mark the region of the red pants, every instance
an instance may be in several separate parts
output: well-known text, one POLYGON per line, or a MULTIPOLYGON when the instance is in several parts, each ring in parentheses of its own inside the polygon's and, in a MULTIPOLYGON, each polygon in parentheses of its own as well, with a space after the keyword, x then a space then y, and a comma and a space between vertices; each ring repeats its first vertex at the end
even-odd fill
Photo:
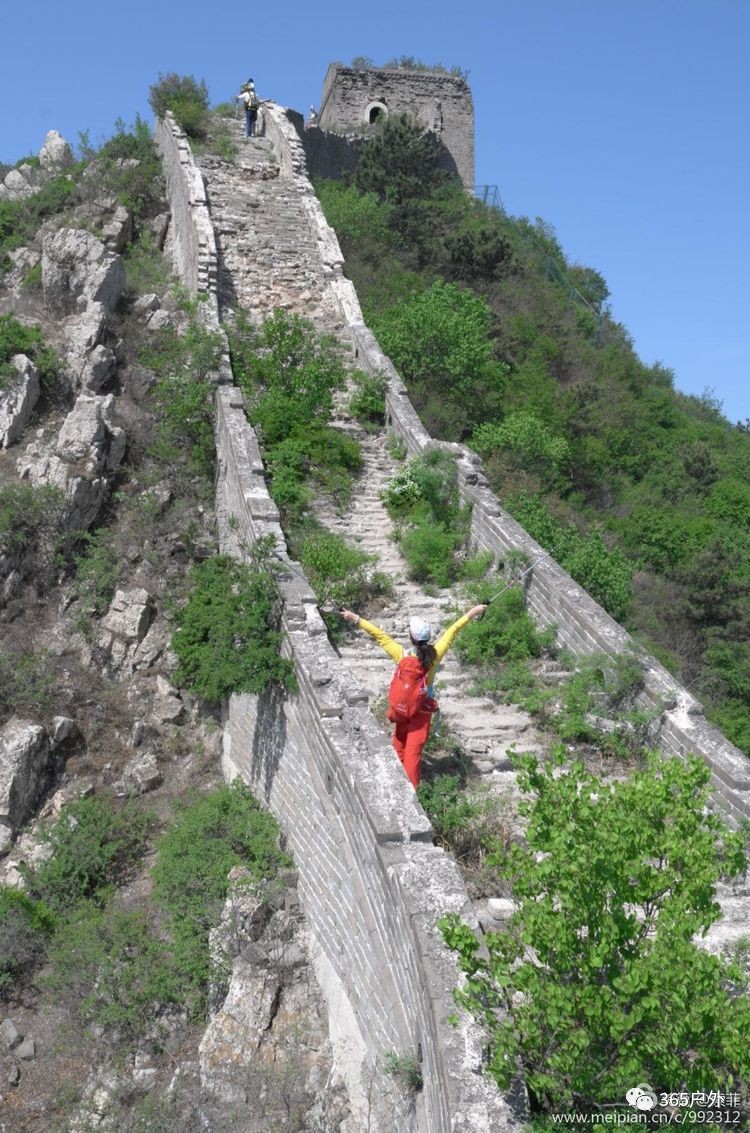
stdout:
POLYGON ((399 759, 403 766, 410 781, 415 789, 420 784, 422 751, 429 737, 430 725, 432 717, 432 713, 420 713, 407 722, 397 724, 393 736, 392 742, 399 759))

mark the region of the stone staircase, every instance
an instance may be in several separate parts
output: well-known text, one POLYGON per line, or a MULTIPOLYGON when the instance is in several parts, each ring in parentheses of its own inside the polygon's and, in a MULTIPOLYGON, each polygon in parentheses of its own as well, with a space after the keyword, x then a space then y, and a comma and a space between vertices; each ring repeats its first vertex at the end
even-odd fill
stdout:
POLYGON ((337 306, 327 287, 331 271, 323 267, 316 239, 309 225, 301 197, 294 180, 282 175, 270 142, 263 137, 246 139, 236 122, 233 139, 238 149, 236 163, 230 163, 209 154, 196 157, 205 181, 219 256, 219 304, 223 318, 238 306, 259 320, 276 308, 293 311, 309 319, 318 327, 334 332, 342 326, 337 306))
MULTIPOLYGON (((219 304, 224 319, 239 306, 258 322, 278 307, 308 318, 320 329, 333 334, 344 330, 340 312, 329 287, 332 271, 324 265, 296 182, 282 172, 269 141, 264 138, 244 139, 239 122, 234 131, 239 156, 233 164, 206 153, 197 159, 204 177, 219 254, 219 304)), ((320 522, 364 551, 378 557, 377 567, 394 579, 395 598, 375 619, 379 625, 398 639, 405 640, 409 616, 417 613, 430 621, 437 633, 470 604, 448 589, 429 596, 407 579, 404 561, 390 537, 391 523, 379 495, 399 465, 387 451, 385 435, 370 437, 344 418, 337 425, 354 433, 362 446, 364 465, 349 506, 339 513, 329 501, 319 500, 315 511, 320 522)), ((470 756, 474 775, 513 809, 519 795, 507 751, 543 751, 544 741, 530 716, 521 710, 470 694, 472 675, 462 670, 454 653, 448 653, 437 679, 443 726, 470 756)), ((374 701, 385 695, 394 665, 366 634, 353 634, 339 650, 352 672, 352 683, 365 687, 374 701)), ((714 952, 730 946, 750 933, 750 890, 746 879, 738 884, 721 886, 718 895, 725 915, 702 942, 714 952)), ((507 901, 488 901, 476 910, 485 927, 496 927, 498 905, 506 906, 500 917, 508 915, 507 901)))
MULTIPOLYGON (((315 514, 322 524, 377 560, 376 567, 388 574, 394 583, 394 600, 373 620, 398 640, 408 642, 407 623, 414 613, 429 620, 436 636, 472 604, 457 590, 445 589, 430 597, 407 577, 406 564, 390 535, 393 525, 379 496, 400 465, 389 455, 385 435, 373 436, 358 431, 364 464, 348 508, 338 513, 331 503, 318 498, 315 514)), ((473 769, 499 794, 513 791, 514 777, 507 754, 510 747, 540 753, 543 743, 530 715, 510 706, 499 705, 489 698, 471 695, 472 674, 462 669, 454 652, 449 651, 435 681, 441 707, 442 725, 472 759, 473 769)), ((356 632, 339 648, 343 659, 350 665, 358 681, 375 698, 384 696, 393 671, 393 663, 368 635, 356 632)))

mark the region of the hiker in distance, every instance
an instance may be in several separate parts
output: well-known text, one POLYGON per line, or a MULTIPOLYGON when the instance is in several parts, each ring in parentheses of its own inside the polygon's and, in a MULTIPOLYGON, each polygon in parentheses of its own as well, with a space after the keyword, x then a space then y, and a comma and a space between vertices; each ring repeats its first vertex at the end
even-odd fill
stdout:
POLYGON ((422 752, 429 736, 431 719, 438 706, 432 694, 432 686, 437 668, 459 632, 468 622, 484 613, 487 605, 476 605, 469 610, 443 633, 434 644, 430 644, 432 629, 428 622, 418 617, 411 617, 409 625, 409 635, 413 650, 408 651, 380 628, 347 609, 341 609, 342 618, 368 633, 396 664, 396 670, 389 689, 387 717, 395 726, 392 744, 412 785, 416 788, 420 783, 422 752))
POLYGON ((245 136, 249 138, 255 135, 256 124, 260 102, 256 93, 253 80, 249 79, 242 86, 240 92, 236 97, 236 101, 240 101, 243 105, 245 117, 245 136))

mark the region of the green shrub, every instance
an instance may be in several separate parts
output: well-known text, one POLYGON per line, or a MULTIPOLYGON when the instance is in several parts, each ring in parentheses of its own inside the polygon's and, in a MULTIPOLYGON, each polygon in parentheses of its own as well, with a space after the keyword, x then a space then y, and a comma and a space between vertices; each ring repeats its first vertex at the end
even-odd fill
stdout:
POLYGON ((106 528, 93 533, 84 533, 80 538, 81 549, 75 558, 75 574, 74 587, 76 596, 83 604, 87 612, 100 615, 106 612, 110 604, 121 575, 122 565, 114 547, 111 534, 106 528))
POLYGON ((149 229, 144 227, 139 233, 136 240, 128 246, 123 256, 123 261, 125 266, 128 291, 135 294, 158 293, 163 291, 171 277, 170 267, 157 245, 149 229))
POLYGON ((297 518, 296 512, 304 511, 306 505, 296 509, 289 493, 289 485, 297 483, 299 500, 307 501, 307 494, 302 487, 307 480, 312 480, 335 499, 338 504, 347 503, 351 491, 352 475, 361 468, 362 458, 359 443, 338 429, 314 423, 305 428, 300 424, 282 440, 267 447, 267 466, 271 474, 270 493, 291 520, 297 518))
POLYGON ((510 454, 519 467, 532 471, 537 471, 550 482, 559 476, 570 460, 570 447, 564 437, 556 434, 535 415, 528 412, 516 412, 509 415, 502 423, 486 422, 478 426, 472 434, 471 445, 484 457, 498 450, 504 450, 510 454))
POLYGON ((361 467, 361 452, 357 442, 327 424, 332 413, 334 391, 344 387, 346 372, 334 338, 318 334, 306 319, 277 310, 260 328, 255 328, 241 311, 229 332, 233 371, 246 396, 250 421, 257 427, 270 474, 270 493, 281 509, 287 527, 301 523, 312 498, 305 481, 313 480, 340 503, 347 501, 353 473, 361 467))
MULTIPOLYGON (((301 545, 300 560, 320 605, 330 605, 358 610, 366 607, 373 598, 393 595, 392 581, 384 573, 368 569, 375 559, 348 545, 342 537, 320 529, 306 537, 301 545)), ((336 637, 342 629, 340 619, 336 616, 328 617, 324 614, 330 631, 336 637)))
POLYGON ((145 850, 151 819, 143 809, 130 802, 118 808, 109 798, 95 796, 78 800, 64 807, 57 821, 44 827, 42 833, 43 841, 50 847, 50 856, 37 866, 24 868, 24 878, 29 894, 42 901, 54 912, 65 912, 78 902, 89 899, 101 902, 115 884, 125 878, 145 850))
POLYGON ((53 349, 45 345, 41 330, 37 327, 20 323, 11 315, 0 315, 0 388, 4 377, 14 376, 17 372, 10 360, 15 354, 26 354, 37 368, 42 384, 49 387, 60 371, 62 364, 53 349))
POLYGON ((81 1021, 107 1029, 116 1029, 119 1038, 129 1041, 144 1038, 167 1006, 182 1006, 184 990, 174 961, 165 942, 154 935, 147 918, 142 912, 127 911, 110 904, 103 908, 94 903, 84 902, 60 920, 57 931, 49 945, 49 966, 44 983, 58 994, 72 997, 81 1021))
POLYGON ((353 378, 356 389, 349 402, 349 413, 369 432, 377 432, 384 425, 386 408, 385 399, 386 381, 384 376, 379 374, 370 375, 363 373, 356 373, 353 378))
POLYGON ((41 261, 28 270, 23 279, 21 286, 24 292, 40 292, 43 285, 42 270, 41 261))
POLYGON ((618 549, 609 550, 605 545, 600 532, 595 530, 589 532, 562 564, 579 584, 617 620, 624 621, 629 609, 631 597, 631 583, 634 566, 618 549))
POLYGON ((295 687, 291 663, 280 656, 281 635, 278 629, 280 614, 280 595, 268 561, 268 548, 260 548, 260 554, 253 565, 245 565, 225 555, 216 555, 193 567, 189 576, 189 596, 187 604, 177 615, 178 625, 172 639, 172 647, 180 663, 175 678, 176 683, 209 700, 220 701, 237 692, 263 693, 274 683, 288 689, 295 687))
POLYGON ((470 509, 460 507, 455 461, 449 453, 437 448, 426 451, 402 466, 381 495, 389 514, 395 519, 398 544, 409 565, 410 577, 421 582, 430 582, 446 588, 459 578, 474 575, 488 565, 487 555, 475 560, 466 559, 465 550, 469 527, 470 509))
POLYGON ((404 1093, 414 1095, 423 1089, 423 1077, 421 1065, 417 1057, 412 1054, 406 1054, 400 1055, 393 1051, 385 1053, 384 1064, 386 1071, 396 1082, 404 1093))
POLYGON ((607 548, 599 531, 594 530, 582 537, 573 525, 564 526, 555 520, 541 501, 527 495, 508 496, 504 502, 508 510, 541 545, 552 553, 555 559, 615 619, 624 620, 628 612, 631 596, 631 583, 634 567, 619 550, 607 548))
POLYGON ((335 230, 345 257, 356 248, 358 255, 368 261, 376 261, 394 247, 396 237, 391 228, 392 207, 379 199, 375 193, 360 193, 356 188, 337 181, 316 182, 316 191, 320 199, 327 221, 335 230))
POLYGON ((47 712, 54 702, 56 679, 53 661, 47 650, 41 649, 25 652, 3 646, 0 650, 0 715, 7 716, 13 714, 47 712))
POLYGON ((31 574, 40 585, 45 585, 50 579, 59 563, 59 557, 68 539, 64 533, 64 521, 68 506, 64 493, 57 486, 45 485, 35 487, 26 483, 16 483, 0 489, 0 552, 23 560, 27 574, 31 574))
POLYGON ((157 845, 157 861, 153 870, 156 896, 171 916, 174 957, 182 978, 190 989, 192 1007, 201 1010, 210 974, 208 933, 219 922, 228 888, 228 874, 234 866, 244 866, 255 881, 267 883, 274 879, 279 869, 291 864, 291 859, 278 846, 278 828, 272 816, 261 808, 248 789, 238 779, 230 786, 222 786, 179 807, 176 817, 157 845))
POLYGON ((197 81, 194 77, 189 75, 181 76, 173 72, 164 75, 160 73, 157 81, 149 88, 149 102, 156 117, 163 117, 166 111, 172 111, 178 123, 189 137, 202 138, 206 136, 208 121, 208 90, 204 80, 197 81))
POLYGON ((745 1038, 750 1022, 750 998, 729 991, 742 974, 695 942, 721 914, 714 890, 719 877, 739 873, 745 865, 741 836, 729 832, 710 810, 710 771, 701 761, 651 758, 648 767, 623 782, 604 782, 576 763, 566 769, 564 750, 543 767, 531 756, 520 757, 519 785, 527 795, 527 846, 514 845, 494 859, 499 878, 510 878, 518 908, 506 932, 485 932, 481 947, 472 930, 452 914, 439 923, 468 981, 454 993, 456 1001, 482 1022, 490 1035, 489 1073, 504 1089, 520 1071, 537 1111, 580 1110, 622 1100, 624 1083, 679 1083, 686 1091, 717 1089, 750 1078, 750 1056, 745 1038))
POLYGON ((430 779, 424 780, 417 789, 417 795, 432 825, 436 843, 449 851, 464 868, 473 874, 482 866, 489 851, 498 845, 504 845, 507 839, 507 829, 500 801, 489 792, 475 789, 470 792, 459 774, 442 774, 430 779))
POLYGON ((111 194, 134 215, 136 221, 154 214, 163 207, 164 183, 161 164, 148 124, 137 115, 135 121, 129 128, 120 118, 116 121, 114 134, 97 150, 89 146, 87 136, 83 136, 83 149, 89 163, 80 191, 90 198, 111 194))
POLYGON ((409 577, 420 583, 432 583, 443 588, 448 587, 461 576, 456 555, 465 542, 465 532, 449 529, 443 525, 435 525, 426 508, 412 513, 412 524, 399 536, 399 546, 409 566, 409 577))
MULTIPOLYGON (((482 619, 475 619, 463 629, 455 644, 460 657, 467 663, 488 665, 501 660, 520 661, 539 656, 543 650, 553 645, 557 632, 553 626, 540 632, 526 609, 525 596, 521 585, 510 589, 490 603, 482 619)), ((487 603, 502 587, 496 579, 471 588, 471 596, 479 603, 487 603)))
POLYGON ((198 303, 184 302, 189 318, 188 327, 180 334, 172 327, 160 328, 149 343, 140 350, 139 360, 156 374, 158 379, 152 394, 157 414, 158 441, 154 447, 154 453, 160 461, 171 466, 174 479, 184 478, 185 469, 212 479, 215 450, 213 426, 216 372, 219 366, 222 344, 221 336, 207 330, 199 319, 198 303))
POLYGON ((441 164, 443 147, 412 118, 405 114, 394 114, 386 117, 377 127, 360 153, 355 176, 355 184, 362 193, 375 193, 379 198, 395 205, 400 205, 412 199, 424 196, 445 184, 449 177, 441 164))
POLYGON ((15 994, 46 956, 47 943, 55 927, 55 919, 43 903, 32 899, 21 890, 0 885, 0 1001, 15 994))
POLYGON ((33 237, 41 223, 50 216, 61 212, 73 202, 76 186, 73 177, 67 174, 62 174, 48 182, 31 196, 20 201, 0 201, 0 273, 7 271, 12 265, 7 253, 25 244, 33 237))
MULTIPOLYGON (((300 316, 277 310, 257 329, 241 311, 229 331, 230 346, 235 377, 250 401, 250 418, 255 424, 260 403, 270 397, 275 409, 273 423, 268 420, 261 423, 264 441, 270 445, 284 439, 297 425, 328 421, 331 413, 333 392, 345 385, 345 369, 336 343, 332 336, 318 334, 311 323, 300 316)), ((265 413, 269 418, 272 412, 266 408, 265 413)))
POLYGON ((507 367, 494 360, 492 342, 489 334, 492 324, 492 313, 485 300, 468 289, 451 283, 437 282, 428 289, 386 310, 373 321, 373 328, 383 349, 409 386, 418 409, 426 408, 436 401, 436 390, 440 391, 439 402, 452 407, 456 423, 448 439, 460 439, 468 429, 468 422, 478 413, 500 416, 506 388, 507 367))

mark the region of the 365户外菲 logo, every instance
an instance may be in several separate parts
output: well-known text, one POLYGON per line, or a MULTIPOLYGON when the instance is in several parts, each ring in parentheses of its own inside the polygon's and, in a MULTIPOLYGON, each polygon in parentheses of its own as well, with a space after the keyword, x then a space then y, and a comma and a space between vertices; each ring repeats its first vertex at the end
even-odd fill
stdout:
POLYGON ((737 1126, 747 1120, 746 1098, 736 1091, 657 1091, 647 1082, 639 1082, 625 1091, 624 1101, 603 1102, 595 1110, 566 1112, 552 1115, 553 1124, 576 1125, 667 1125, 688 1126, 705 1125, 718 1127, 737 1126))

